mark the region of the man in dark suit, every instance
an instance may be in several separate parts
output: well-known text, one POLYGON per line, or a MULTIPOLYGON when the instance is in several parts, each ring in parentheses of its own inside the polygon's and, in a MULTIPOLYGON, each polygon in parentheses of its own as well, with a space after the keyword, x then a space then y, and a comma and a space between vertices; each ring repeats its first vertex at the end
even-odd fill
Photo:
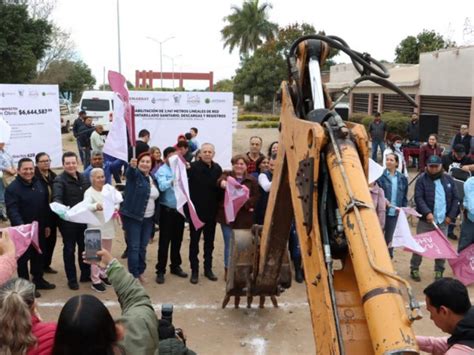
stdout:
MULTIPOLYGON (((28 158, 21 158, 18 163, 18 175, 12 183, 6 188, 5 198, 7 210, 7 214, 12 226, 32 223, 34 221, 38 221, 38 237, 40 249, 44 251, 45 247, 46 239, 49 235, 47 219, 49 210, 48 191, 35 176, 34 164, 32 160, 28 158)), ((36 289, 43 289, 47 290, 54 289, 55 285, 48 282, 43 278, 43 255, 36 250, 33 245, 30 245, 23 255, 17 260, 18 270, 18 276, 29 281, 28 261, 30 261, 30 269, 36 289)))
POLYGON ((222 174, 222 168, 213 159, 215 152, 215 148, 211 143, 206 143, 201 145, 200 155, 200 159, 192 163, 188 171, 190 196, 200 220, 206 224, 196 231, 192 223, 189 223, 190 229, 190 238, 189 259, 191 266, 192 273, 190 281, 194 284, 198 283, 199 259, 199 242, 201 233, 204 233, 204 262, 205 276, 212 281, 216 281, 217 277, 212 273, 212 255, 214 247, 214 243, 216 223, 216 216, 220 191, 217 182, 222 174))

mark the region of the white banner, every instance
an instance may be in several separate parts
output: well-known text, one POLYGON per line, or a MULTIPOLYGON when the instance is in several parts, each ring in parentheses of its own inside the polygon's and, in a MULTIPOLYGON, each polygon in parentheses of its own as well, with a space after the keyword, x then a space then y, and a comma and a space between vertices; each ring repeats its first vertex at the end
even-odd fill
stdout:
POLYGON ((14 159, 15 163, 20 159, 26 157, 30 158, 34 160, 36 154, 40 152, 45 152, 50 155, 52 162, 52 167, 61 167, 62 146, 58 88, 58 85, 34 85, 12 84, 0 84, 0 116, 8 123, 11 128, 11 134, 10 141, 6 146, 6 150, 11 154, 14 159))
POLYGON ((163 151, 166 147, 175 145, 179 135, 189 132, 192 126, 198 129, 197 141, 201 144, 208 142, 214 144, 216 150, 215 161, 219 163, 222 168, 229 168, 232 151, 232 138, 233 94, 218 92, 166 92, 130 91, 130 103, 135 106, 136 128, 136 135, 142 129, 148 129, 151 134, 150 146, 157 146, 163 151))

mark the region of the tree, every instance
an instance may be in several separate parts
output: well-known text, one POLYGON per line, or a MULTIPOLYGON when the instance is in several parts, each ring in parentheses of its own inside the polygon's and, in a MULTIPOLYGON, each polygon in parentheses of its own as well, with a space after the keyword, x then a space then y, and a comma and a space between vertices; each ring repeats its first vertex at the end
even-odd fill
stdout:
POLYGON ((230 8, 234 11, 223 19, 228 23, 221 31, 222 37, 224 41, 224 48, 228 46, 231 53, 235 47, 239 47, 239 54, 246 55, 254 51, 263 43, 263 39, 268 40, 273 39, 278 27, 275 23, 268 21, 268 11, 272 6, 268 3, 259 4, 259 0, 245 0, 241 8, 234 5, 230 8))
MULTIPOLYGON (((234 80, 234 93, 237 95, 246 95, 257 96, 264 101, 268 102, 272 100, 282 81, 288 77, 288 73, 286 61, 286 53, 293 42, 301 36, 318 33, 313 26, 305 23, 301 24, 296 23, 283 28, 279 29, 276 39, 267 42, 262 46, 256 50, 252 56, 243 57, 240 66, 237 70, 234 80)), ((328 69, 333 56, 338 53, 331 51, 328 61, 322 69, 328 69)), ((319 32, 321 35, 325 32, 319 32)))
MULTIPOLYGON (((100 84, 99 86, 99 90, 104 91, 113 91, 108 83, 105 84, 100 84)), ((134 85, 131 82, 127 80, 126 83, 128 90, 135 90, 135 89, 134 85)))
POLYGON ((214 87, 213 88, 215 92, 233 92, 234 87, 234 83, 232 79, 224 79, 219 81, 214 85, 214 87))
POLYGON ((64 60, 68 60, 72 61, 76 58, 76 54, 74 42, 70 39, 70 33, 53 24, 51 37, 50 46, 46 51, 44 55, 41 59, 38 66, 38 75, 46 70, 51 63, 55 61, 64 60))
POLYGON ((39 75, 35 82, 43 84, 58 84, 61 92, 71 92, 73 101, 77 102, 82 94, 83 90, 92 89, 96 82, 95 78, 93 77, 90 69, 86 64, 81 61, 74 62, 67 60, 61 60, 59 61, 53 61, 44 72, 39 75))
POLYGON ((52 30, 52 26, 46 21, 42 19, 33 19, 29 14, 26 6, 22 5, 0 2, 0 82, 5 83, 27 83, 35 77, 38 62, 44 55, 49 46, 50 37, 52 30))
POLYGON ((415 37, 413 36, 409 36, 402 40, 395 50, 396 59, 395 60, 396 63, 404 63, 415 64, 419 63, 419 59, 420 53, 428 52, 455 46, 455 42, 445 39, 433 30, 430 31, 425 29, 415 37))

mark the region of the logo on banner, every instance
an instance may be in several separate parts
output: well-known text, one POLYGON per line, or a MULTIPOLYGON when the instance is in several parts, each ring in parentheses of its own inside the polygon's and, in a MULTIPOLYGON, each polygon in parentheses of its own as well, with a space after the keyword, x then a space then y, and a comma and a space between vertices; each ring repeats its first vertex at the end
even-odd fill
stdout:
POLYGON ((216 99, 206 98, 205 101, 206 104, 213 103, 224 103, 227 101, 224 99, 216 99))
POLYGON ((180 94, 174 94, 173 96, 173 100, 175 104, 180 104, 182 95, 180 94))
POLYGON ((52 96, 58 94, 55 92, 47 92, 43 91, 42 94, 42 96, 52 96))
POLYGON ((39 92, 35 90, 30 90, 28 93, 29 96, 31 97, 35 97, 39 96, 39 92))
POLYGON ((9 96, 13 96, 17 94, 14 92, 2 92, 1 91, 0 96, 4 97, 9 96))
POLYGON ((18 93, 20 97, 23 97, 24 95, 24 90, 18 90, 18 93))
POLYGON ((190 105, 197 105, 201 103, 199 95, 188 94, 187 99, 187 103, 190 105))
POLYGON ((153 97, 151 100, 152 103, 155 104, 158 102, 169 102, 169 99, 167 98, 162 98, 158 97, 158 98, 153 97))

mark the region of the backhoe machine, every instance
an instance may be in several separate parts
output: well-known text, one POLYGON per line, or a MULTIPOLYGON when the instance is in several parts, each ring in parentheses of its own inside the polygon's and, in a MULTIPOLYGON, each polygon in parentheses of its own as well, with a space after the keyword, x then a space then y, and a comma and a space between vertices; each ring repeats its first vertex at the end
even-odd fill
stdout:
POLYGON ((223 307, 234 297, 236 308, 241 297, 246 297, 249 307, 254 297, 260 297, 262 307, 264 298, 269 296, 276 307, 279 294, 292 284, 287 245, 291 223, 295 223, 300 245, 317 354, 419 354, 411 324, 416 319, 421 318, 419 307, 409 283, 395 273, 372 201, 367 182, 369 155, 367 132, 362 125, 344 121, 334 110, 336 104, 360 82, 368 80, 395 91, 416 107, 415 101, 388 80, 389 74, 385 67, 368 54, 354 51, 340 38, 334 36, 310 35, 299 38, 293 43, 287 54, 289 78, 282 82, 278 97, 281 104, 279 131, 279 146, 264 225, 254 227, 250 230, 235 230, 231 242, 231 257, 223 307), (320 70, 331 48, 346 53, 351 59, 360 76, 333 102, 322 82, 320 70))

